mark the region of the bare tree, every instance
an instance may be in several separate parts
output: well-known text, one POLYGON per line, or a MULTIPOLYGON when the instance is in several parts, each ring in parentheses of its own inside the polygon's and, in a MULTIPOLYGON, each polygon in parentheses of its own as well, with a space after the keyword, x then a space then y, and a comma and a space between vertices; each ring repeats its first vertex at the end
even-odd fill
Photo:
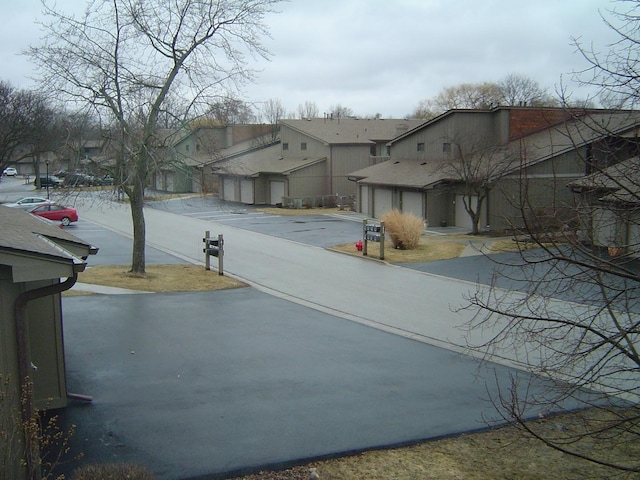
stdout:
POLYGON ((305 101, 305 103, 298 106, 298 117, 301 119, 306 119, 317 118, 319 115, 319 110, 317 106, 314 102, 309 101, 305 101))
POLYGON ((597 46, 592 43, 585 45, 580 37, 574 38, 573 42, 581 56, 585 59, 587 65, 584 69, 574 72, 573 79, 583 86, 594 87, 602 104, 614 108, 635 108, 640 97, 640 93, 638 89, 638 80, 640 76, 640 59, 638 55, 638 29, 640 10, 640 2, 636 0, 620 0, 616 3, 620 8, 610 10, 608 18, 601 14, 603 22, 612 30, 616 37, 615 41, 609 45, 597 46))
POLYGON ((33 155, 34 152, 40 152, 48 136, 47 132, 42 131, 43 128, 50 129, 52 125, 53 111, 48 105, 43 96, 27 90, 16 90, 9 84, 5 82, 0 82, 0 170, 4 170, 6 166, 33 155))
POLYGON ((279 128, 279 121, 286 117, 286 110, 280 99, 270 99, 262 105, 261 113, 262 113, 262 120, 270 126, 270 141, 273 142, 278 138, 279 128))
POLYGON ((494 83, 486 82, 479 84, 474 84, 466 83, 453 87, 448 87, 444 89, 437 95, 433 98, 421 101, 412 116, 416 118, 432 118, 451 109, 486 109, 498 106, 500 101, 500 95, 499 86, 494 83))
POLYGON ((516 106, 559 106, 559 101, 551 97, 546 90, 540 87, 537 81, 525 76, 511 73, 498 82, 499 92, 501 105, 516 106))
POLYGON ((545 89, 541 88, 535 80, 516 74, 510 74, 498 82, 464 83, 457 86, 445 88, 433 98, 422 100, 410 116, 414 118, 430 119, 449 110, 456 109, 489 109, 501 106, 557 106, 560 102, 547 93, 545 89))
POLYGON ((518 159, 517 155, 504 147, 488 143, 484 141, 472 141, 468 138, 454 138, 447 142, 451 149, 452 159, 441 164, 437 168, 444 172, 449 180, 457 185, 456 191, 463 200, 465 210, 471 219, 473 236, 480 232, 479 226, 485 206, 486 201, 491 191, 502 178, 513 171, 518 159))
MULTIPOLYGON (((468 333, 470 348, 492 358, 511 358, 521 368, 546 381, 548 388, 543 396, 526 395, 516 379, 504 388, 496 403, 503 416, 554 449, 623 472, 640 472, 640 462, 637 449, 640 439, 640 271, 638 264, 640 253, 640 144, 635 133, 640 122, 639 112, 618 110, 594 120, 585 115, 579 125, 580 134, 571 136, 577 158, 585 170, 585 177, 567 182, 575 198, 574 204, 562 204, 552 201, 543 210, 527 189, 529 179, 525 175, 520 179, 521 191, 514 203, 519 209, 519 223, 512 225, 518 251, 494 259, 494 272, 490 287, 480 287, 470 299, 470 306, 479 309, 468 333), (552 429, 544 428, 550 422, 532 423, 526 421, 536 410, 544 415, 572 410, 572 423, 552 429)), ((598 87, 600 96, 614 100, 618 106, 635 107, 640 89, 640 39, 638 35, 640 1, 618 1, 627 11, 613 11, 607 24, 619 34, 619 40, 601 55, 597 47, 575 43, 590 66, 575 75, 584 84, 598 87)))
POLYGON ((343 106, 341 104, 338 104, 330 106, 328 114, 333 118, 339 119, 340 118, 346 118, 354 116, 354 112, 351 108, 343 106))
POLYGON ((30 48, 29 53, 43 73, 42 85, 56 91, 67 100, 78 105, 89 105, 113 121, 117 128, 119 184, 130 200, 134 236, 131 273, 145 275, 145 249, 144 190, 159 161, 156 153, 163 148, 166 139, 158 135, 158 123, 161 113, 167 110, 167 101, 172 93, 179 92, 190 99, 192 106, 252 78, 253 73, 247 66, 245 59, 246 53, 266 57, 268 53, 259 40, 268 33, 263 19, 280 0, 179 0, 168 2, 161 0, 128 0, 90 1, 84 15, 79 18, 64 14, 44 0, 45 21, 42 25, 47 41, 40 46, 30 48))
POLYGON ((205 117, 212 119, 214 123, 219 125, 248 124, 255 123, 256 117, 251 106, 245 102, 235 98, 227 97, 212 104, 205 114, 205 117))

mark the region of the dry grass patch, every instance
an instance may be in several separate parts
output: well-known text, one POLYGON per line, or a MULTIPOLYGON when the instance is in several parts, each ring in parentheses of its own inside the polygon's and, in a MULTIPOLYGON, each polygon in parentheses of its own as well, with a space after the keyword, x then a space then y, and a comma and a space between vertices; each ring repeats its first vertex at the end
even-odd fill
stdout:
MULTIPOLYGON (((410 250, 406 250, 394 249, 389 242, 385 242, 384 256, 384 260, 393 263, 417 263, 456 258, 459 256, 466 247, 464 243, 452 241, 431 241, 423 238, 417 248, 410 250)), ((348 243, 334 246, 330 249, 346 253, 362 256, 362 252, 357 251, 354 243, 348 243)), ((380 248, 380 244, 373 242, 368 242, 367 255, 373 258, 379 258, 380 248)))
MULTIPOLYGON (((640 475, 636 473, 622 473, 558 452, 512 426, 426 442, 408 447, 371 451, 335 459, 316 462, 282 471, 263 472, 238 478, 245 480, 305 480, 309 478, 309 468, 315 468, 321 480, 417 480, 445 480, 449 479, 482 480, 508 479, 529 480, 556 479, 639 479, 640 475)), ((606 446, 611 453, 610 460, 626 463, 640 455, 640 444, 634 435, 630 434, 625 438, 610 439, 606 446)), ((532 422, 536 429, 552 436, 565 429, 581 431, 583 425, 579 415, 569 415, 532 422)), ((587 439, 583 445, 585 452, 597 446, 587 439)))
POLYGON ((97 266, 91 267, 79 274, 78 282, 84 283, 116 287, 128 289, 161 293, 168 292, 205 291, 245 287, 244 283, 229 277, 218 275, 217 271, 211 270, 207 271, 204 267, 186 264, 177 264, 173 265, 151 265, 146 268, 146 277, 142 278, 128 273, 130 266, 97 266))
POLYGON ((545 247, 553 247, 558 244, 549 243, 525 242, 521 241, 517 241, 510 238, 505 238, 494 241, 490 249, 489 253, 496 253, 515 252, 539 248, 542 246, 545 247))

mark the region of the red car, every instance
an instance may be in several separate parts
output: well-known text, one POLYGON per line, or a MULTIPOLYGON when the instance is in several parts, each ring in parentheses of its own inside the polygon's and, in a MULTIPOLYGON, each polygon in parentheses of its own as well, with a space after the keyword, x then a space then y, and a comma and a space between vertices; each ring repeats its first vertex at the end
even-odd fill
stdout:
POLYGON ((31 210, 30 213, 55 221, 60 221, 62 225, 67 226, 72 222, 78 221, 78 215, 75 209, 55 203, 41 205, 31 210))

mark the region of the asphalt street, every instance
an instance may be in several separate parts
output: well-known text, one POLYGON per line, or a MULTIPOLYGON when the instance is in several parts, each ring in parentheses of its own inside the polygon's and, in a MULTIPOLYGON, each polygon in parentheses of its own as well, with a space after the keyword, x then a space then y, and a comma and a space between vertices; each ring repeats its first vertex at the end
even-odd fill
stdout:
POLYGON ((319 247, 327 247, 339 244, 355 242, 362 237, 362 222, 363 216, 352 212, 340 212, 329 215, 314 215, 292 216, 262 213, 258 207, 221 201, 215 197, 197 197, 192 197, 150 202, 149 207, 155 209, 187 216, 191 218, 224 225, 233 226, 250 231, 319 247))
MULTIPOLYGON (((259 229, 278 229, 290 220, 213 209, 215 221, 194 210, 181 213, 147 208, 147 263, 203 262, 202 237, 205 230, 225 234, 225 272, 248 282, 253 287, 229 291, 176 294, 99 295, 63 298, 65 349, 69 391, 94 396, 91 404, 74 402, 60 414, 65 423, 77 425, 70 452, 83 454, 83 459, 65 464, 60 472, 67 473, 80 464, 115 461, 133 461, 147 465, 162 480, 216 478, 386 446, 399 445, 486 428, 488 419, 498 417, 491 402, 518 377, 520 386, 530 394, 543 393, 545 383, 511 367, 519 352, 510 352, 496 362, 482 362, 465 354, 465 324, 469 314, 456 309, 477 286, 473 283, 328 251, 319 244, 302 243, 308 233, 290 230, 281 239, 259 229)), ((98 255, 89 259, 89 264, 128 264, 131 252, 131 223, 127 207, 93 202, 76 203, 81 220, 68 231, 101 248, 98 255)), ((311 218, 297 225, 321 225, 325 232, 307 237, 349 238, 362 227, 357 221, 336 218, 337 222, 311 218)))

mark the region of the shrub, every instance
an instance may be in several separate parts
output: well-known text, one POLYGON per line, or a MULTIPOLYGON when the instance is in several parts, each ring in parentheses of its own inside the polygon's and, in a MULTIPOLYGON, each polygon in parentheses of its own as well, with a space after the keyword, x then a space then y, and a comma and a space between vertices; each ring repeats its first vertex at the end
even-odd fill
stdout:
POLYGON ((109 464, 102 464, 90 465, 77 469, 72 477, 73 480, 152 480, 155 478, 152 473, 148 471, 145 467, 139 465, 128 463, 111 463, 109 464))
POLYGON ((424 220, 410 213, 402 213, 395 209, 384 213, 381 218, 385 225, 385 230, 389 237, 394 248, 405 250, 411 250, 417 248, 420 242, 420 238, 424 230, 425 226, 424 220))

